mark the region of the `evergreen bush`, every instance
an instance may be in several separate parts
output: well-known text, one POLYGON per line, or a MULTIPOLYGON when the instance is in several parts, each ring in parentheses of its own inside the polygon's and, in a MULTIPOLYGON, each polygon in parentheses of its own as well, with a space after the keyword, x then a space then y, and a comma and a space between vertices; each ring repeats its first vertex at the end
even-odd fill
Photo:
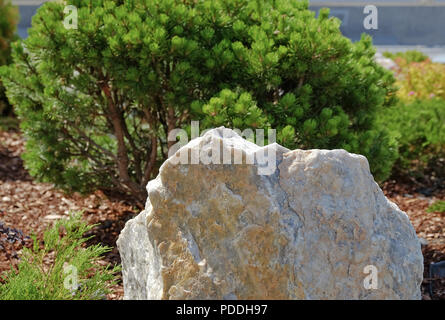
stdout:
POLYGON ((90 300, 105 299, 111 285, 115 284, 116 278, 115 274, 120 270, 120 266, 110 267, 102 265, 98 262, 103 254, 111 249, 100 245, 86 247, 82 245, 90 238, 85 238, 84 234, 95 226, 87 225, 81 218, 81 213, 72 215, 69 219, 60 220, 44 232, 42 247, 36 236, 33 236, 33 245, 32 249, 24 248, 17 271, 12 268, 10 272, 2 276, 4 284, 0 284, 0 300, 90 300))
POLYGON ((110 189, 130 193, 142 204, 146 198, 145 184, 155 176, 171 145, 166 138, 170 129, 187 127, 191 120, 201 120, 205 127, 224 125, 241 129, 265 126, 277 129, 279 142, 290 148, 341 148, 367 156, 376 179, 381 180, 388 176, 396 152, 385 131, 374 123, 375 113, 394 103, 393 75, 374 62, 375 51, 368 36, 353 44, 340 33, 340 20, 329 16, 328 10, 322 10, 317 18, 308 8, 308 1, 284 0, 205 0, 195 1, 173 0, 96 0, 66 1, 78 8, 78 29, 64 28, 64 5, 60 3, 45 3, 34 16, 28 39, 13 48, 14 65, 1 70, 10 101, 14 104, 27 140, 25 162, 32 175, 68 189, 84 191, 94 188, 110 189))
POLYGON ((395 106, 389 108, 378 116, 378 122, 389 130, 391 136, 396 142, 398 146, 398 158, 395 167, 398 173, 411 175, 417 178, 421 178, 427 173, 438 178, 445 177, 445 100, 438 98, 418 100, 411 102, 400 102, 395 106))

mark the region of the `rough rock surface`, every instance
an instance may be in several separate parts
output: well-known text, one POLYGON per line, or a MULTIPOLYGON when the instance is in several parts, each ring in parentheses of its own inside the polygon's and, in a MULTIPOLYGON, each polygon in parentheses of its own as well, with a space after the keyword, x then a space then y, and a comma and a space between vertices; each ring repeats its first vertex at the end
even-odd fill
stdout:
POLYGON ((423 271, 423 260, 420 243, 406 214, 385 197, 370 173, 367 158, 341 150, 290 150, 274 144, 262 148, 243 139, 231 130, 219 127, 190 142, 164 163, 157 178, 147 184, 148 196, 145 210, 127 223, 118 240, 118 246, 122 259, 125 299, 420 299, 420 287, 423 271), (266 151, 276 154, 274 174, 257 174, 261 163, 232 165, 226 164, 177 164, 179 152, 199 151, 206 153, 216 143, 222 145, 223 151, 242 151, 245 158, 266 151), (371 282, 378 288, 365 288, 369 274, 364 272, 369 265, 375 266, 378 277, 371 282))

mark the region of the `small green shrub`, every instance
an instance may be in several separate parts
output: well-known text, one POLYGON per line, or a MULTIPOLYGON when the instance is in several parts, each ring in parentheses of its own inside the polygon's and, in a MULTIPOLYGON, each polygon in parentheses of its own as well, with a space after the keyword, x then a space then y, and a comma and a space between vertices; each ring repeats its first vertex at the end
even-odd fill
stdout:
POLYGON ((12 269, 3 279, 4 284, 0 284, 0 300, 80 300, 103 299, 109 290, 109 286, 114 283, 115 273, 119 271, 119 267, 110 268, 97 264, 100 257, 111 249, 98 245, 86 247, 81 246, 89 239, 82 236, 94 226, 85 224, 81 219, 81 214, 76 214, 69 219, 57 221, 53 227, 44 232, 42 248, 36 237, 32 237, 34 241, 32 249, 24 248, 17 270, 12 269))
POLYGON ((413 174, 423 174, 427 169, 435 171, 438 177, 445 175, 444 167, 445 147, 445 100, 436 98, 434 99, 420 100, 409 103, 400 102, 397 106, 390 108, 379 114, 379 122, 390 131, 393 139, 397 141, 399 157, 395 166, 400 172, 409 172, 413 174))
POLYGON ((427 212, 430 213, 434 212, 445 213, 445 201, 438 200, 440 201, 437 201, 427 208, 427 212))
POLYGON ((340 33, 340 20, 323 10, 316 19, 314 12, 308 9, 308 1, 284 0, 209 0, 195 1, 169 0, 113 1, 67 0, 78 8, 78 29, 65 29, 63 25, 65 3, 45 2, 34 16, 28 39, 14 45, 13 52, 14 64, 1 70, 8 97, 22 122, 22 129, 27 139, 25 163, 32 176, 70 190, 88 191, 97 188, 130 193, 143 205, 147 196, 145 188, 148 181, 154 177, 175 141, 167 141, 168 133, 177 128, 185 128, 193 120, 202 120, 206 126, 223 123, 231 127, 256 128, 265 123, 277 130, 279 141, 289 148, 341 148, 367 156, 376 179, 383 180, 392 164, 394 151, 384 131, 374 126, 375 113, 380 109, 392 104, 395 90, 393 74, 374 63, 375 50, 369 36, 354 44, 340 33), (235 96, 237 106, 224 106, 218 101, 229 93, 229 89, 235 96), (228 107, 240 110, 224 110, 228 107))

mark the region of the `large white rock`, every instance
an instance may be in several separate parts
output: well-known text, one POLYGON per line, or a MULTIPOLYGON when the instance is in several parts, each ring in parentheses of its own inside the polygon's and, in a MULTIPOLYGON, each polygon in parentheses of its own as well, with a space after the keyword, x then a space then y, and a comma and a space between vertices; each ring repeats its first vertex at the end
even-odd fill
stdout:
POLYGON ((386 198, 372 177, 366 157, 341 150, 289 150, 276 144, 261 148, 243 139, 230 129, 218 128, 208 132, 202 137, 193 140, 162 165, 158 177, 147 184, 148 198, 145 210, 127 223, 118 240, 118 247, 122 259, 125 299, 419 299, 423 270, 423 260, 420 243, 406 214, 386 198), (245 159, 255 155, 255 164, 177 164, 179 152, 199 152, 209 155, 210 146, 222 145, 220 156, 227 151, 242 152, 245 159), (260 173, 262 154, 270 156, 276 169, 269 175, 260 173))

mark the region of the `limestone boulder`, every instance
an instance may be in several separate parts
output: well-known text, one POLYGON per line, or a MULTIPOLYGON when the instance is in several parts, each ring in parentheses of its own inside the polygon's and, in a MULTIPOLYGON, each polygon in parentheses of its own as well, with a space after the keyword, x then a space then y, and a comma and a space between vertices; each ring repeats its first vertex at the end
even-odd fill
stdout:
POLYGON ((145 210, 126 224, 117 242, 122 261, 125 299, 419 299, 423 270, 423 260, 420 243, 406 214, 386 198, 372 176, 366 158, 343 150, 289 150, 276 144, 260 147, 243 139, 231 129, 217 128, 192 141, 178 151, 162 165, 159 176, 147 184, 148 197, 145 210), (202 155, 197 163, 192 161, 193 155, 202 155), (223 159, 223 154, 232 158, 232 164, 223 159), (243 162, 238 164, 233 160, 242 155, 243 162), (181 163, 178 159, 188 159, 189 163, 181 163))

